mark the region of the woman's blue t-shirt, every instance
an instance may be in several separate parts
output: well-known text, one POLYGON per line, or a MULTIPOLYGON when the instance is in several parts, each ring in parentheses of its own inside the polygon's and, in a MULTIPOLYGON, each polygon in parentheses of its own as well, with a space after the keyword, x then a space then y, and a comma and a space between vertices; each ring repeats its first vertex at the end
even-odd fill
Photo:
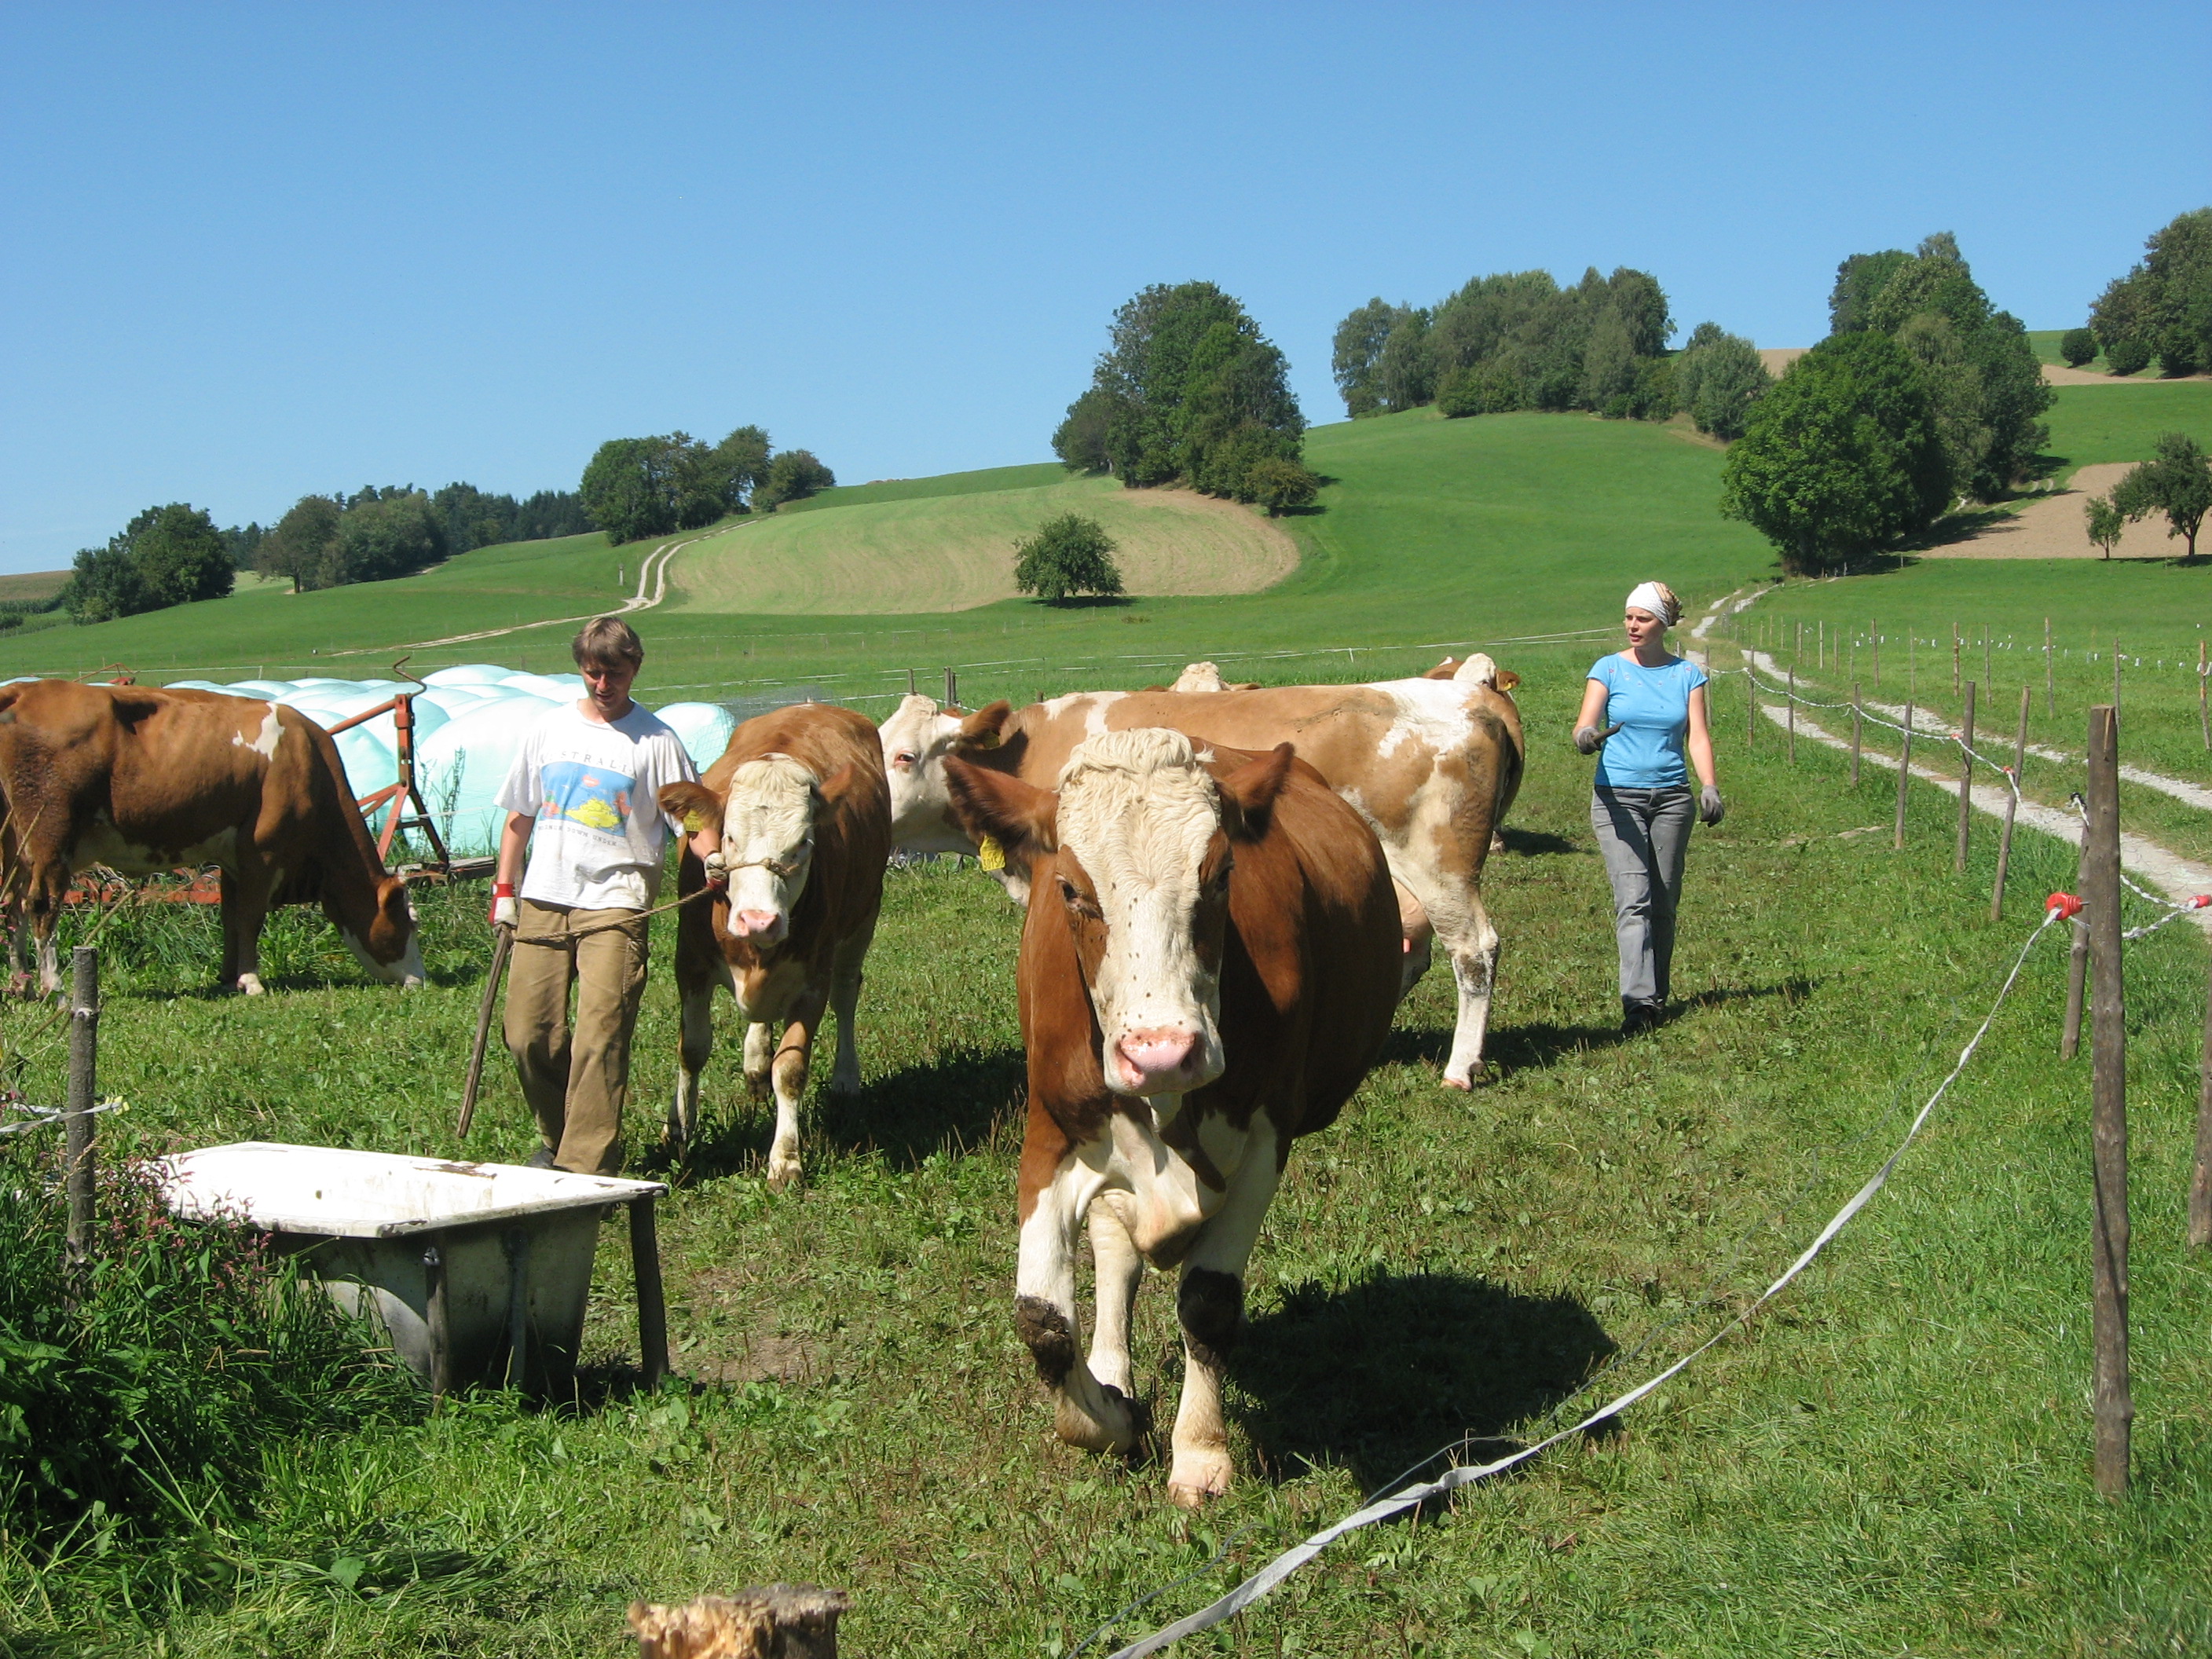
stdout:
POLYGON ((1661 787, 1688 782, 1684 751, 1690 692, 1709 682, 1705 672, 1685 658, 1650 669, 1618 654, 1609 654, 1594 665, 1587 678, 1605 685, 1608 695, 1602 723, 1621 726, 1601 748, 1595 782, 1601 786, 1635 788, 1661 787))

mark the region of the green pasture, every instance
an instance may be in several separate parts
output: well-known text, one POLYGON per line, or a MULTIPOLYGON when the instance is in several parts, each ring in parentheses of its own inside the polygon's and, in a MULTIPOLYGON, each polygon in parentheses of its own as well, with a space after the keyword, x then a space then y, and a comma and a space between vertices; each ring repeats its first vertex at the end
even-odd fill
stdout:
POLYGON ((683 551, 671 576, 671 615, 896 615, 963 611, 1016 596, 1012 576, 1016 545, 1055 517, 1075 513, 1097 521, 1115 544, 1115 559, 1129 594, 1247 593, 1275 585, 1295 568, 1299 556, 1289 535, 1260 514, 1185 489, 1128 490, 1106 477, 1073 477, 1055 466, 1046 482, 1027 487, 958 494, 921 493, 769 518, 738 535, 683 551))
MULTIPOLYGON (((993 885, 945 863, 894 872, 861 1006, 862 1097, 812 1103, 804 1189, 774 1198, 760 1180, 769 1119, 739 1096, 726 1011, 699 1146, 670 1170, 653 1144, 676 1038, 665 925, 637 1045, 632 1162, 676 1181, 663 1220, 679 1382, 639 1395, 618 1226, 604 1236, 580 1402, 547 1412, 492 1394, 381 1427, 269 1444, 260 1479, 216 1494, 179 1475, 179 1522, 155 1545, 90 1527, 58 1560, 0 1537, 0 1649, 39 1656, 622 1656, 623 1606, 784 1577, 848 1588, 848 1651, 896 1656, 1067 1656, 1132 1600, 1168 1588, 1114 1632, 1123 1641, 1189 1609, 1441 1447, 1493 1455, 1654 1371, 1741 1309, 1883 1158, 1987 1008, 2050 888, 2072 884, 2072 848, 2024 836, 2005 921, 1987 921, 1991 834, 1953 877, 1950 799, 1916 787, 1908 849, 1888 849, 1889 777, 1850 787, 1838 758, 1720 726, 1726 823, 1693 839, 1672 1024, 1619 1042, 1608 905, 1587 820, 1588 767, 1563 742, 1584 657, 1581 648, 1527 649, 1529 778, 1486 883, 1504 942, 1489 1086, 1469 1097, 1437 1086, 1453 1006, 1440 973, 1417 987, 1381 1065, 1335 1128, 1297 1147, 1257 1253, 1230 1401, 1239 1488, 1196 1518, 1166 1504, 1162 1463, 1080 1455, 1056 1442, 1010 1320, 1013 1173, 1024 1087, 1011 981, 1017 917, 993 885)), ((1351 1537, 1190 1653, 1433 1656, 2198 1652, 2212 1644, 2203 1545, 2212 1522, 2212 1282, 2180 1241, 2206 965, 2202 940, 2179 926, 2129 947, 2137 1486, 2124 1505, 2097 1499, 2088 1480, 2087 1064, 2052 1059, 2065 982, 2063 935, 2045 933, 1978 1056, 1881 1195, 1771 1310, 1620 1424, 1419 1517, 1351 1537)), ((216 918, 168 906, 107 920, 101 1085, 128 1104, 100 1121, 109 1158, 252 1136, 445 1154, 487 954, 478 889, 425 902, 427 989, 409 995, 363 982, 331 929, 296 910, 271 928, 263 1000, 215 999, 216 918)), ((1152 1283, 1139 1306, 1139 1385, 1164 1420, 1180 1382, 1169 1286, 1152 1283)), ((29 1098, 52 1098, 63 1064, 56 1028, 20 1003, 5 1018, 29 1098)), ((514 1158, 532 1144, 512 1079, 495 1064, 470 1153, 514 1158)))
MULTIPOLYGON (((1686 596, 1715 596, 1768 569, 1771 553, 1753 532, 1714 515, 1722 453, 1683 428, 1534 413, 1449 422, 1424 410, 1313 430, 1307 458, 1329 480, 1317 513, 1284 520, 1305 554, 1299 571, 1264 594, 1056 608, 1011 600, 953 615, 739 617, 646 611, 635 618, 648 646, 646 696, 730 696, 799 685, 875 697, 904 687, 906 672, 961 665, 963 693, 1029 696, 1040 690, 1146 681, 1194 657, 1212 657, 1249 678, 1271 652, 1343 650, 1360 676, 1428 665, 1437 645, 1608 624, 1622 592, 1656 572, 1686 596)), ((0 673, 88 672, 124 661, 150 679, 246 672, 333 672, 323 653, 427 639, 503 624, 511 617, 565 617, 617 597, 614 567, 646 551, 589 537, 478 550, 417 577, 264 603, 233 599, 0 645, 0 673)), ((566 666, 567 626, 416 653, 413 667, 483 659, 539 670, 566 666)), ((924 480, 834 491, 805 509, 811 519, 895 498, 922 499, 941 481, 924 480)), ((1008 467, 980 475, 979 512, 998 513, 990 495, 1038 485, 1040 469, 1008 467)), ((339 657, 338 672, 374 672, 378 653, 339 657)), ((742 520, 722 532, 736 539, 757 532, 742 520)))

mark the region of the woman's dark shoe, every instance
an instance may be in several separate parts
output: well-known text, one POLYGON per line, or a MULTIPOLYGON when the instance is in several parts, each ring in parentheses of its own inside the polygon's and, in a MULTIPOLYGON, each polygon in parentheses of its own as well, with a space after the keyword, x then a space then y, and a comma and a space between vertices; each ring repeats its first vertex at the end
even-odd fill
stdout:
POLYGON ((1656 1028, 1664 1021, 1663 1004, 1639 1001, 1625 1004, 1622 1032, 1624 1037, 1634 1036, 1656 1028))

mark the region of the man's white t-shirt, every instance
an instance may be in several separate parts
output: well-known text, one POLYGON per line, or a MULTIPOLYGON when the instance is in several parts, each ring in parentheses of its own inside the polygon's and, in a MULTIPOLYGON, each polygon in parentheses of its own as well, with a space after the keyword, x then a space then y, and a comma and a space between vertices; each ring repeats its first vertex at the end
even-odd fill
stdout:
POLYGON ((696 768, 674 731, 635 703, 620 720, 604 723, 586 718, 574 703, 546 712, 527 732, 495 801, 498 807, 536 818, 520 896, 544 904, 590 909, 652 908, 672 822, 657 805, 663 786, 696 780, 696 768))

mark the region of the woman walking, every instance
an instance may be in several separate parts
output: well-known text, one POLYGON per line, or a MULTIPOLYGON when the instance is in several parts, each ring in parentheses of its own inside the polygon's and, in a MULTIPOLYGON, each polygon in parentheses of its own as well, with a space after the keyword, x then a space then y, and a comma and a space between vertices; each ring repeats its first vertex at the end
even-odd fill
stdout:
POLYGON ((1646 580, 1629 594, 1624 611, 1628 648, 1601 659, 1590 670, 1572 741, 1583 754, 1599 754, 1590 816, 1613 894, 1624 1035, 1634 1035, 1660 1023, 1666 1007, 1683 866, 1693 805, 1685 761, 1695 768, 1703 791, 1694 807, 1703 823, 1717 825, 1723 814, 1708 723, 1705 671, 1666 649, 1666 632, 1680 617, 1680 601, 1663 584, 1646 580))

